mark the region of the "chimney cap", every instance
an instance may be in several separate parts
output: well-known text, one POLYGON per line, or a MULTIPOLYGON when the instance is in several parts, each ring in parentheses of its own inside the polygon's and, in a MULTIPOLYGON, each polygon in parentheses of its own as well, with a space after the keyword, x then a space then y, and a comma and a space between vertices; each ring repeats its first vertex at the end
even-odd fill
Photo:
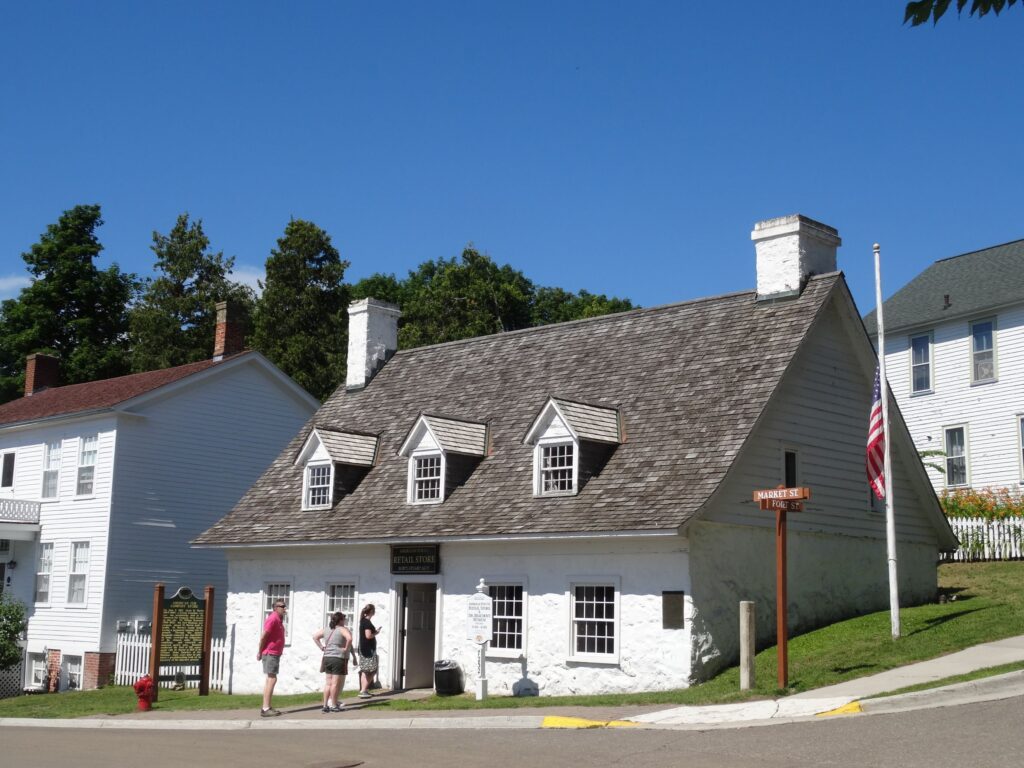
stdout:
POLYGON ((809 234, 836 246, 841 246, 841 240, 837 229, 821 222, 800 214, 793 214, 785 216, 772 218, 756 222, 750 238, 755 241, 772 237, 801 232, 809 234))

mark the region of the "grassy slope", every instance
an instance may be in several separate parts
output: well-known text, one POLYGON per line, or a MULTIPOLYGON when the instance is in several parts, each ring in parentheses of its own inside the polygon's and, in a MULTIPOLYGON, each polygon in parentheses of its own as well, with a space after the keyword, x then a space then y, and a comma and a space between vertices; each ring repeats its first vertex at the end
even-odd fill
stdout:
MULTIPOLYGON (((939 587, 958 596, 954 602, 905 608, 901 612, 902 636, 897 642, 890 639, 889 611, 858 617, 791 639, 789 646, 791 692, 812 689, 937 656, 983 642, 1024 634, 1024 563, 975 563, 942 565, 939 570, 939 587)), ((739 668, 729 669, 707 683, 687 689, 652 693, 570 697, 513 698, 497 697, 478 703, 468 696, 436 697, 417 702, 374 700, 374 708, 400 710, 490 708, 673 703, 684 704, 722 703, 776 695, 776 652, 774 647, 762 651, 756 658, 758 689, 743 693, 738 690, 739 668)), ((91 714, 115 714, 134 710, 135 699, 131 690, 123 687, 50 696, 35 695, 0 700, 0 717, 73 717, 91 714)), ((158 708, 168 710, 231 709, 258 709, 260 697, 213 695, 202 700, 193 692, 162 691, 158 708)), ((274 698, 276 707, 313 706, 321 700, 319 693, 274 698)))

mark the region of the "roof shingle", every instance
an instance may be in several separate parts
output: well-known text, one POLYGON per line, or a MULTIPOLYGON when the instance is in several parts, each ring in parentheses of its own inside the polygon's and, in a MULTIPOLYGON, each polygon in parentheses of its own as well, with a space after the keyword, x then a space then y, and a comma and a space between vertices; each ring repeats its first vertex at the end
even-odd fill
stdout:
POLYGON ((195 540, 198 545, 257 545, 261 544, 583 532, 674 530, 695 515, 726 474, 813 322, 843 277, 837 273, 812 278, 800 298, 777 302, 757 302, 753 291, 397 352, 363 391, 338 390, 228 515, 195 540), (538 409, 553 391, 566 400, 620 411, 627 440, 615 447, 603 469, 573 497, 535 497, 532 492, 532 450, 521 442, 538 409), (422 413, 456 414, 490 427, 491 452, 441 505, 406 504, 407 460, 397 455, 410 424, 422 413), (301 511, 302 470, 291 462, 310 426, 346 425, 380 436, 380 460, 354 489, 327 511, 301 511))

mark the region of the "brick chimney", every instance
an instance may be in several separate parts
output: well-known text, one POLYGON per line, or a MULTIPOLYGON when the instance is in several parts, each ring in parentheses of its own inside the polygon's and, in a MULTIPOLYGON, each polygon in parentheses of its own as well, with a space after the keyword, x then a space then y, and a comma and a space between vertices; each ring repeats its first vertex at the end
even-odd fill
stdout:
POLYGON ((750 237, 755 242, 757 281, 757 300, 767 300, 798 296, 811 275, 833 272, 837 269, 836 250, 842 244, 836 229, 798 214, 757 222, 750 237))
POLYGON ((227 301, 221 301, 216 304, 216 310, 217 314, 213 357, 213 361, 221 361, 224 357, 233 355, 243 351, 244 335, 242 325, 237 320, 237 309, 227 301))
POLYGON ((57 357, 38 353, 27 355, 24 396, 30 396, 45 389, 58 386, 59 382, 59 361, 57 357))
POLYGON ((398 306, 370 298, 352 302, 348 308, 349 322, 346 390, 356 390, 364 388, 397 349, 398 339, 398 321, 402 313, 398 306))

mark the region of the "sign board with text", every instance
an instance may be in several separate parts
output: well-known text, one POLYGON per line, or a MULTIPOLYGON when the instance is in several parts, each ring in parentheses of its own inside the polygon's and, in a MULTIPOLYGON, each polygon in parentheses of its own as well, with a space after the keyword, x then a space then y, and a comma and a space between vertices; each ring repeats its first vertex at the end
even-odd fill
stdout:
POLYGON ((175 595, 163 601, 163 619, 160 635, 160 662, 165 665, 200 664, 203 653, 203 639, 205 608, 205 600, 200 599, 188 588, 182 587, 175 595))
POLYGON ((780 488, 757 490, 753 492, 753 501, 774 500, 805 500, 811 498, 810 488, 804 487, 796 487, 792 488, 780 487, 780 488))
POLYGON ((760 510, 765 511, 781 511, 802 512, 804 508, 803 501, 781 499, 762 499, 759 503, 760 510))
POLYGON ((469 597, 467 612, 467 638, 477 643, 482 644, 490 641, 492 636, 492 599, 489 595, 482 593, 475 593, 469 597))
POLYGON ((440 573, 439 544, 427 544, 423 545, 391 545, 391 574, 425 574, 432 575, 440 573))

